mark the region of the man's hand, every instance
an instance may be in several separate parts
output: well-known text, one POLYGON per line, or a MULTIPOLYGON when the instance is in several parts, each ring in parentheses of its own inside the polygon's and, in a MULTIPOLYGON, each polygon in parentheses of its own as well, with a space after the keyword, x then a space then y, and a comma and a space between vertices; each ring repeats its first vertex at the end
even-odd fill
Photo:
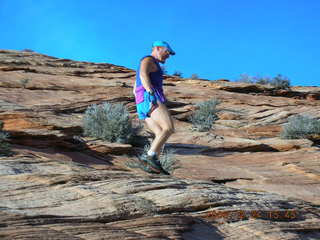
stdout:
POLYGON ((149 96, 148 94, 149 100, 153 105, 157 105, 157 100, 155 95, 153 91, 151 92, 148 91, 149 96))

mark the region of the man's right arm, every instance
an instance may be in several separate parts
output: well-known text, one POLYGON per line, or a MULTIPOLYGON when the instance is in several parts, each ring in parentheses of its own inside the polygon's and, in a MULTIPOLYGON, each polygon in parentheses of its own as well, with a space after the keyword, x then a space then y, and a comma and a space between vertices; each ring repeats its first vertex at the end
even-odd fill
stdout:
POLYGON ((149 75, 150 71, 151 73, 153 68, 154 63, 152 58, 151 57, 147 57, 142 60, 140 67, 140 78, 143 86, 148 92, 152 92, 152 88, 151 81, 149 75))

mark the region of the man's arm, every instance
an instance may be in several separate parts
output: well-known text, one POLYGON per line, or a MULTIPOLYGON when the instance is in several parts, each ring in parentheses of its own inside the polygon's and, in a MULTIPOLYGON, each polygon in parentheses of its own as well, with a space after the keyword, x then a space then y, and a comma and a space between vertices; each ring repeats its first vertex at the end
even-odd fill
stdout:
POLYGON ((149 73, 153 71, 154 67, 154 62, 152 58, 150 57, 146 57, 148 58, 143 59, 140 66, 140 78, 143 86, 148 92, 152 92, 152 87, 149 75, 149 73))

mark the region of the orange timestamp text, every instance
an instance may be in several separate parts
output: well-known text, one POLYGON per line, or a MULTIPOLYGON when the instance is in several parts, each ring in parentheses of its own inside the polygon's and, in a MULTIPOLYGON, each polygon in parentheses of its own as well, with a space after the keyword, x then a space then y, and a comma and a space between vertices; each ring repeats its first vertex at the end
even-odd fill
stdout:
POLYGON ((256 218, 274 220, 287 220, 285 221, 297 219, 299 214, 297 210, 292 209, 290 210, 212 210, 209 212, 207 212, 206 218, 213 219, 227 220, 232 221, 236 221, 243 220, 251 218, 256 218))

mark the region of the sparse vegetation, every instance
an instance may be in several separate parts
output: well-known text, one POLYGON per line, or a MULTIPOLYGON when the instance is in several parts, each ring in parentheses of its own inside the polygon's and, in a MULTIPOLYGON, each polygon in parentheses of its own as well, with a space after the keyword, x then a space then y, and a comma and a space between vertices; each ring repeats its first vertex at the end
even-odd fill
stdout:
POLYGON ((250 76, 246 74, 241 74, 240 77, 241 78, 236 81, 241 82, 258 84, 262 84, 265 85, 269 84, 273 86, 277 89, 289 89, 290 87, 290 80, 286 77, 279 74, 276 76, 272 78, 268 77, 252 76, 250 76))
POLYGON ((277 88, 278 89, 288 89, 290 86, 290 80, 286 77, 285 77, 280 74, 277 75, 277 76, 273 78, 270 84, 277 88))
POLYGON ((96 104, 89 106, 85 112, 84 121, 84 135, 112 142, 127 143, 131 141, 136 129, 133 128, 129 113, 124 105, 118 103, 114 104, 110 103, 105 103, 101 105, 96 105, 96 104))
POLYGON ((289 117, 288 122, 288 123, 284 125, 282 132, 280 133, 280 137, 284 139, 291 139, 308 138, 312 136, 313 135, 320 135, 320 120, 315 119, 310 116, 300 114, 302 115, 297 115, 289 117))
POLYGON ((254 83, 254 79, 252 78, 255 78, 246 74, 240 74, 240 78, 236 81, 239 82, 250 83, 254 83))
POLYGON ((191 79, 199 79, 199 76, 196 74, 192 74, 191 77, 191 79))
POLYGON ((174 150, 170 149, 166 149, 164 148, 159 158, 159 160, 164 170, 165 170, 170 173, 170 174, 174 172, 174 170, 180 168, 178 160, 174 157, 174 150))
POLYGON ((197 104, 196 106, 198 109, 194 112, 190 118, 190 122, 191 121, 193 125, 193 129, 201 132, 205 131, 209 131, 212 127, 214 123, 218 118, 217 114, 220 110, 216 108, 219 103, 220 105, 220 101, 217 99, 210 99, 210 100, 203 102, 197 104))
MULTIPOLYGON (((126 200, 117 202, 116 200, 115 202, 115 206, 117 210, 117 214, 120 218, 124 218, 126 219, 133 212, 137 213, 138 212, 147 215, 153 215, 157 212, 157 208, 156 204, 152 201, 145 198, 141 196, 132 195, 131 197, 130 195, 130 201, 126 200)), ((135 191, 134 189, 131 190, 135 191)))
POLYGON ((26 86, 30 80, 31 79, 26 78, 21 80, 20 81, 20 82, 24 89, 25 87, 26 89, 26 86))
MULTIPOLYGON (((163 169, 171 174, 175 171, 174 170, 179 168, 179 162, 174 156, 174 151, 171 149, 167 149, 163 148, 159 157, 159 160, 163 169)), ((128 161, 125 163, 127 167, 134 168, 139 168, 147 172, 151 171, 150 170, 150 168, 142 162, 140 161, 128 161)), ((144 148, 142 155, 145 154, 147 154, 147 152, 150 148, 150 143, 149 143, 145 145, 144 148)))
POLYGON ((33 50, 29 49, 24 49, 21 51, 28 52, 35 52, 33 50))
POLYGON ((10 148, 10 144, 8 142, 9 134, 1 130, 3 130, 3 122, 0 121, 0 156, 3 155, 10 155, 11 153, 10 148))
POLYGON ((182 72, 178 71, 176 71, 173 73, 173 77, 174 76, 182 78, 183 75, 182 72))

